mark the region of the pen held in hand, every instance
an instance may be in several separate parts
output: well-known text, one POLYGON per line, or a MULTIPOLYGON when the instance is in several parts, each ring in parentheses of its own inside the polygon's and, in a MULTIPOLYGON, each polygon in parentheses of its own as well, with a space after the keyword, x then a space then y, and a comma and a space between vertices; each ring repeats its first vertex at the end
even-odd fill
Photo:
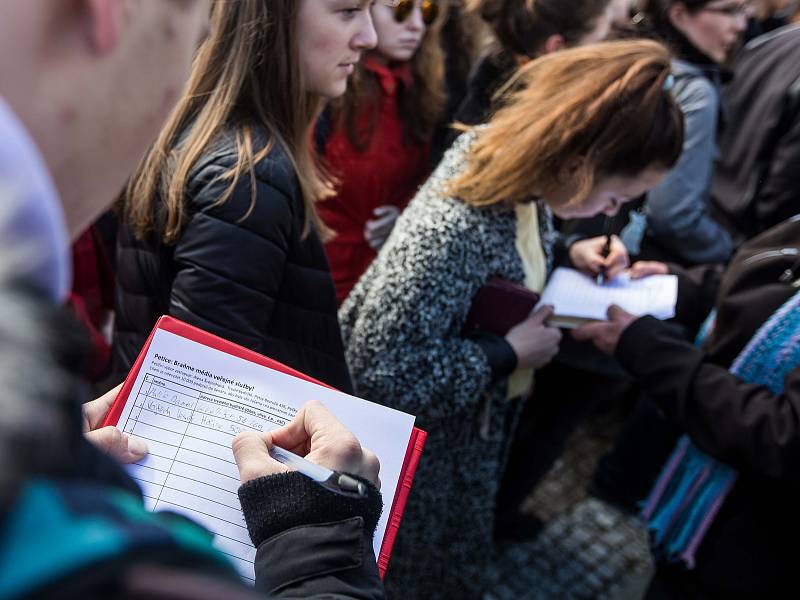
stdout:
POLYGON ((270 456, 277 461, 301 473, 332 492, 342 495, 354 497, 366 497, 367 493, 366 485, 349 475, 332 470, 313 463, 300 456, 282 448, 273 445, 270 450, 270 456))
MULTIPOLYGON (((610 254, 611 248, 611 241, 612 237, 611 234, 606 234, 606 240, 601 253, 603 258, 607 258, 610 254)), ((604 265, 596 276, 595 280, 597 285, 603 285, 606 280, 606 268, 604 265)))

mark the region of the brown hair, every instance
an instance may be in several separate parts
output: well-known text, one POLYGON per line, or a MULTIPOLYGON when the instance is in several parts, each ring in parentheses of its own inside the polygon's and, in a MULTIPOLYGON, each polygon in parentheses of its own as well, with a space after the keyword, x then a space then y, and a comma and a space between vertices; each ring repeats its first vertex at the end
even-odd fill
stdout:
POLYGON ((683 116, 665 83, 670 75, 670 54, 661 44, 647 40, 602 43, 563 51, 534 60, 519 71, 505 105, 478 135, 467 156, 468 166, 448 187, 448 193, 476 207, 506 202, 526 201, 535 193, 544 196, 563 185, 564 168, 577 158, 581 162, 574 175, 580 186, 573 202, 580 202, 589 194, 597 177, 605 175, 637 175, 650 166, 672 167, 681 155, 683 139, 683 116))
MULTIPOLYGON (((398 99, 400 116, 405 135, 421 143, 427 142, 443 116, 446 98, 444 87, 444 60, 440 42, 440 32, 446 10, 441 10, 436 22, 428 26, 420 46, 410 61, 412 80, 410 89, 400 89, 398 99)), ((360 151, 365 150, 378 123, 378 80, 367 68, 360 62, 344 96, 333 104, 337 128, 343 126, 351 143, 360 151), (369 111, 368 125, 359 127, 359 120, 364 111, 369 111)), ((438 0, 440 5, 445 4, 445 0, 438 0)))
POLYGON ((634 25, 633 33, 661 41, 667 44, 676 55, 683 54, 685 43, 694 46, 673 24, 669 16, 670 7, 678 3, 683 4, 689 13, 696 13, 714 0, 638 0, 637 5, 637 12, 632 21, 634 25))
MULTIPOLYGON (((317 217, 313 202, 331 194, 331 186, 317 166, 311 145, 311 130, 322 103, 319 97, 305 92, 300 75, 297 24, 300 3, 296 0, 215 0, 212 6, 210 31, 197 52, 188 86, 155 143, 148 152, 130 181, 124 198, 123 209, 126 218, 141 239, 158 231, 166 243, 175 243, 186 221, 186 187, 192 168, 226 130, 234 129, 237 163, 219 179, 231 182, 217 203, 226 202, 242 177, 255 181, 255 165, 266 157, 277 143, 284 149, 295 170, 304 200, 306 221, 303 235, 307 235, 312 223, 324 234, 326 230, 317 217), (270 135, 266 146, 258 149, 255 131, 262 128, 270 135), (156 215, 163 208, 167 214, 163 225, 156 215)), ((250 208, 241 219, 248 217, 256 201, 256 187, 253 183, 250 208)))
POLYGON ((599 17, 607 10, 611 0, 469 0, 472 9, 478 11, 482 17, 491 27, 502 49, 523 56, 534 57, 539 55, 545 42, 551 35, 560 34, 568 46, 573 45, 592 30, 599 17))

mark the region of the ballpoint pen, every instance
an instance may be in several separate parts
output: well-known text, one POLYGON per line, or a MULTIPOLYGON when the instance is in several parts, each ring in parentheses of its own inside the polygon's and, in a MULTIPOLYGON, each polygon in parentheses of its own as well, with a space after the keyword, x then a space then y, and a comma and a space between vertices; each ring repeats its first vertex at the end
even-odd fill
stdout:
MULTIPOLYGON (((611 248, 611 241, 612 237, 610 233, 606 233, 606 238, 605 243, 602 250, 602 254, 603 258, 607 258, 609 256, 611 248)), ((605 283, 606 275, 606 271, 605 267, 601 267, 600 271, 596 276, 596 285, 602 285, 605 283)))
POLYGON ((295 470, 308 477, 330 491, 342 495, 354 497, 367 497, 367 486, 353 477, 315 464, 285 449, 273 445, 270 451, 271 458, 295 470))

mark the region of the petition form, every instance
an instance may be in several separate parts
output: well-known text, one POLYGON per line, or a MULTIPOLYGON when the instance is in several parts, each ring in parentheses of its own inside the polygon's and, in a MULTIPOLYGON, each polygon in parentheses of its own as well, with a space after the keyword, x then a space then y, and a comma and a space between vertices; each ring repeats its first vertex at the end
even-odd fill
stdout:
POLYGON ((245 430, 266 431, 285 425, 306 401, 319 400, 368 448, 379 457, 384 509, 373 540, 375 555, 379 554, 414 423, 413 416, 288 375, 159 329, 155 333, 118 423, 119 428, 145 440, 151 452, 141 461, 129 467, 129 472, 141 485, 149 509, 179 512, 200 523, 215 534, 215 546, 230 557, 246 580, 253 581, 255 550, 250 541, 238 498, 239 477, 231 447, 233 436, 245 430))

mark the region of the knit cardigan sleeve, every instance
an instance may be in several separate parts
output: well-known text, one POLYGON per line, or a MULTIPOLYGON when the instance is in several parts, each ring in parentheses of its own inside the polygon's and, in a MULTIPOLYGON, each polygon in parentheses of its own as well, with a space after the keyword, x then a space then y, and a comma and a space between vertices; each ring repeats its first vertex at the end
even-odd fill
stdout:
POLYGON ((492 372, 487 355, 479 343, 461 336, 460 332, 475 292, 488 278, 490 266, 482 255, 481 229, 478 221, 470 218, 469 210, 458 202, 442 208, 443 199, 429 202, 414 202, 404 214, 389 242, 342 307, 340 318, 346 344, 347 357, 358 395, 414 414, 423 419, 441 419, 474 408, 491 382, 492 372))

